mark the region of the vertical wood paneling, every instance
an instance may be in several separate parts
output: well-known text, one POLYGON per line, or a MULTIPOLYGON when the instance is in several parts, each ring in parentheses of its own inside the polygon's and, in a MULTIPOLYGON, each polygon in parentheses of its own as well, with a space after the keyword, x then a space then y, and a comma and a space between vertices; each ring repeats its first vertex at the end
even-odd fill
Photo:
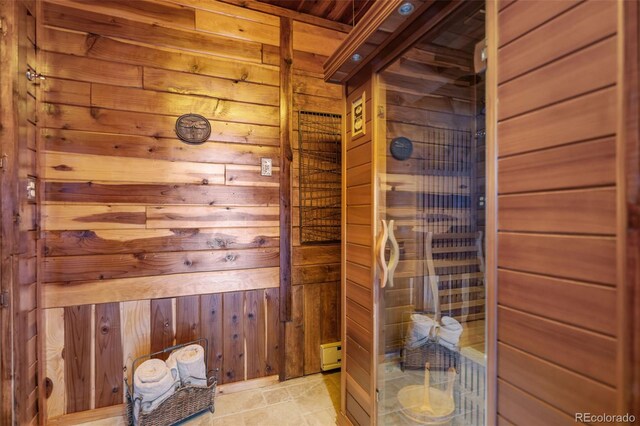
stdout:
POLYGON ((304 286, 294 286, 292 289, 292 317, 290 322, 285 323, 285 344, 287 345, 286 358, 283 365, 281 363, 281 369, 285 371, 285 379, 298 377, 304 375, 304 335, 305 331, 304 324, 304 286))
POLYGON ((67 413, 71 413, 90 409, 91 403, 91 327, 92 321, 91 317, 92 305, 79 306, 64 308, 64 333, 65 343, 64 347, 66 396, 67 405, 66 409, 67 413))
MULTIPOLYGON (((172 299, 155 299, 151 301, 150 342, 150 349, 152 353, 160 351, 168 347, 173 346, 175 337, 174 334, 174 322, 172 304, 172 299)), ((155 357, 165 360, 169 355, 165 353, 155 357)))
POLYGON ((149 300, 143 300, 139 301, 121 302, 122 318, 122 328, 121 332, 122 338, 123 364, 126 369, 126 377, 130 386, 132 383, 132 373, 133 362, 139 357, 151 352, 151 304, 149 300))
POLYGON ((208 344, 208 352, 207 369, 211 372, 221 381, 223 354, 223 298, 221 294, 200 295, 200 312, 201 336, 207 340, 208 344))
POLYGON ((266 361, 265 374, 266 376, 277 374, 281 371, 280 358, 280 331, 279 302, 279 289, 265 289, 266 308, 266 343, 267 347, 266 352, 266 361))
POLYGON ((244 380, 245 376, 245 368, 244 325, 244 296, 242 292, 234 292, 230 293, 225 293, 223 297, 224 314, 223 323, 224 336, 223 359, 223 368, 222 383, 229 383, 244 380))
POLYGON ((200 296, 186 296, 176 298, 176 344, 180 344, 196 340, 201 336, 200 296))
POLYGON ((65 414, 66 410, 66 397, 67 395, 65 381, 65 361, 63 356, 65 348, 65 337, 64 308, 56 308, 44 310, 45 326, 45 330, 46 364, 45 371, 48 397, 46 401, 48 417, 53 417, 65 414))
POLYGON ((99 408, 121 403, 124 393, 122 379, 122 364, 123 354, 122 345, 120 309, 119 303, 109 303, 105 304, 96 304, 95 309, 95 381, 96 385, 95 398, 95 407, 99 408))
POLYGON ((266 331, 265 327, 266 323, 265 308, 264 290, 255 290, 245 292, 245 304, 244 327, 246 343, 246 376, 248 380, 265 376, 266 352, 266 331))
MULTIPOLYGON (((293 58, 293 26, 291 18, 281 17, 280 22, 280 138, 281 142, 280 149, 280 165, 281 169, 279 178, 280 190, 280 227, 281 231, 280 244, 280 301, 281 305, 280 316, 282 321, 290 321, 292 316, 291 273, 292 264, 291 257, 291 177, 291 167, 292 157, 291 144, 293 125, 293 93, 292 82, 293 70, 292 66, 293 58)), ((281 374, 281 379, 285 378, 281 374)))

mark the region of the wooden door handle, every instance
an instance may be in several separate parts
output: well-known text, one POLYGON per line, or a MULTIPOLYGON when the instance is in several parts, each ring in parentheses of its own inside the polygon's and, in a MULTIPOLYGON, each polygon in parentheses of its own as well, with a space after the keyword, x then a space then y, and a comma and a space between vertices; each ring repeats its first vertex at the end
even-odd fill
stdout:
POLYGON ((388 269, 387 264, 385 260, 385 249, 388 237, 388 229, 387 224, 385 220, 381 220, 382 225, 382 229, 379 234, 376 244, 376 259, 381 271, 380 282, 380 287, 384 288, 386 284, 388 275, 388 269))
POLYGON ((388 226, 388 238, 391 243, 391 247, 390 258, 387 266, 388 274, 388 282, 390 287, 394 287, 394 273, 397 266, 399 262, 400 252, 399 245, 395 237, 394 232, 394 220, 390 220, 388 226))

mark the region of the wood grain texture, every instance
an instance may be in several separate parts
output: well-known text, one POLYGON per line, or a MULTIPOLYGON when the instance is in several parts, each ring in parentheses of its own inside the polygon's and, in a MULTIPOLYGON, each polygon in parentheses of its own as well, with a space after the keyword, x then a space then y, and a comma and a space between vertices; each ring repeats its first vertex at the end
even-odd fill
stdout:
POLYGON ((65 368, 65 361, 63 355, 65 347, 65 338, 64 309, 62 308, 44 310, 46 345, 46 351, 45 368, 46 380, 49 385, 50 391, 46 402, 47 408, 47 417, 51 418, 65 414, 67 406, 66 401, 65 368))
POLYGON ((147 226, 154 228, 177 228, 212 227, 221 228, 234 227, 277 226, 279 222, 279 207, 191 207, 170 206, 166 207, 146 207, 147 226))
POLYGON ((173 251, 177 248, 184 251, 199 250, 223 250, 230 249, 237 250, 261 247, 278 247, 278 227, 260 227, 256 228, 229 228, 221 229, 193 228, 154 230, 134 230, 56 231, 46 232, 46 241, 45 252, 46 256, 65 256, 74 255, 159 252, 173 251))
MULTIPOLYGON (((498 90, 498 95, 500 99, 500 109, 499 120, 503 120, 511 116, 516 115, 601 88, 615 84, 616 80, 615 66, 616 54, 616 37, 610 37, 605 40, 595 44, 534 71, 500 86, 498 90), (581 78, 588 75, 590 78, 581 78), (594 61, 595 56, 598 60, 594 61)), ((562 4, 567 2, 553 2, 562 4)))
POLYGON ((185 296, 176 298, 176 316, 175 320, 176 338, 176 344, 180 344, 190 342, 200 338, 201 336, 201 329, 200 300, 200 296, 185 296))
POLYGON ((278 71, 276 67, 255 63, 242 62, 215 56, 206 56, 195 54, 187 50, 175 51, 168 51, 156 46, 135 44, 122 39, 114 39, 95 33, 61 31, 55 28, 43 28, 42 48, 48 51, 60 53, 65 53, 97 59, 112 60, 117 57, 118 62, 195 74, 276 86, 278 85, 278 71))
POLYGON ((92 307, 88 305, 70 307, 64 308, 64 336, 65 342, 64 346, 66 401, 66 412, 71 413, 91 409, 91 388, 92 384, 91 369, 91 319, 92 307))
POLYGON ((544 235, 505 233, 498 233, 498 246, 502 254, 497 262, 499 267, 527 272, 551 275, 563 278, 574 279, 600 283, 613 286, 615 282, 615 242, 614 238, 596 237, 586 237, 555 235, 544 235))
POLYGON ((499 376, 510 383, 530 393, 537 398, 553 400, 553 405, 570 415, 574 413, 589 412, 596 409, 600 412, 615 412, 614 397, 615 390, 607 386, 565 369, 524 352, 504 344, 499 344, 499 376))
POLYGON ((614 235, 616 218, 615 193, 615 188, 605 188, 574 191, 569 191, 503 196, 499 197, 498 226, 500 231, 543 232, 553 232, 587 234, 601 234, 614 235))
MULTIPOLYGON (((280 310, 287 298, 279 289, 278 249, 285 235, 280 224, 281 213, 291 214, 291 202, 281 209, 277 195, 292 192, 280 184, 291 179, 293 133, 297 128, 292 116, 297 109, 340 108, 341 88, 322 82, 322 63, 331 46, 337 45, 344 34, 314 28, 301 14, 302 26, 290 19, 290 37, 296 25, 297 40, 289 39, 288 71, 281 73, 280 17, 225 3, 195 0, 141 1, 130 4, 108 0, 95 5, 79 0, 51 0, 42 3, 44 21, 38 37, 48 79, 42 82, 44 101, 30 103, 42 129, 42 138, 30 148, 42 150, 42 157, 22 156, 25 168, 40 161, 44 179, 43 243, 48 266, 43 269, 42 306, 58 308, 96 303, 120 307, 121 359, 130 378, 132 358, 200 334, 208 338, 211 348, 209 369, 221 368, 217 375, 222 384, 285 372, 284 359, 278 359, 289 348, 280 332, 284 329, 280 310), (175 118, 187 112, 200 113, 211 120, 212 131, 208 142, 198 146, 185 145, 175 137, 175 118), (224 322, 232 311, 240 315, 242 330, 234 348, 227 345, 228 330, 224 322), (281 163, 281 114, 289 116, 288 164, 281 163), (274 172, 271 178, 259 176, 259 164, 262 157, 273 158, 274 172), (241 309, 225 309, 229 291, 242 299, 241 309), (287 76, 285 92, 292 94, 281 104, 281 76, 287 76)), ((301 282, 322 286, 320 305, 327 314, 325 330, 337 329, 335 296, 336 250, 325 252, 300 251, 301 282), (332 267, 322 272, 325 262, 332 267)), ((300 336, 300 367, 304 367, 303 288, 299 291, 300 336)), ((28 209, 24 215, 24 228, 37 229, 35 209, 28 209)), ((335 340, 331 332, 323 331, 318 337, 335 340)))
MULTIPOLYGON (((289 18, 281 17, 280 24, 280 132, 281 143, 280 148, 280 159, 281 171, 279 180, 280 188, 280 211, 279 224, 281 232, 280 243, 280 321, 292 321, 292 281, 291 270, 292 262, 291 257, 292 253, 291 228, 292 224, 291 217, 291 165, 293 158, 291 147, 293 125, 293 88, 291 82, 293 71, 292 65, 293 59, 293 21, 289 18)), ((281 381, 285 379, 286 374, 283 368, 280 372, 281 381)), ((281 359, 283 364, 286 356, 283 352, 281 359)), ((286 332, 281 331, 281 336, 285 336, 286 332)))
POLYGON ((210 294, 200 296, 200 318, 201 336, 207 340, 208 347, 207 371, 211 373, 220 381, 221 377, 223 354, 223 296, 220 294, 210 294))
MULTIPOLYGON (((550 2, 530 1, 516 2, 510 7, 499 15, 500 24, 498 28, 498 45, 502 46, 520 37, 544 23, 556 17, 569 9, 576 6, 580 1, 569 0, 560 2, 550 2)), ((505 6, 501 3, 511 3, 511 1, 501 1, 500 10, 505 6)))
POLYGON ((616 317, 609 314, 615 309, 615 290, 608 287, 584 284, 576 281, 563 280, 537 275, 512 271, 502 270, 497 273, 501 284, 498 290, 498 304, 547 318, 613 336, 616 334, 616 317))
POLYGON ((246 379, 253 379, 266 376, 266 356, 266 319, 264 290, 252 290, 244 293, 245 299, 244 327, 246 344, 246 379))
POLYGON ((145 208, 141 206, 124 207, 107 205, 78 205, 74 206, 66 205, 50 205, 42 207, 42 216, 43 228, 46 230, 84 230, 88 228, 93 229, 127 229, 136 228, 140 229, 145 228, 145 208))
POLYGON ((139 300, 138 294, 144 294, 150 298, 159 298, 185 296, 192 295, 277 287, 278 283, 279 267, 267 268, 209 272, 178 274, 131 278, 77 282, 71 285, 63 282, 49 283, 43 286, 44 307, 60 307, 79 302, 84 304, 139 300))
MULTIPOLYGON (((151 353, 159 352, 169 347, 173 346, 175 342, 174 319, 171 299, 153 299, 151 302, 151 308, 150 312, 151 316, 150 325, 150 349, 151 353)), ((163 360, 167 360, 168 352, 154 356, 163 360)))
POLYGON ((132 369, 133 362, 139 357, 151 353, 151 304, 149 300, 141 300, 137 301, 121 302, 121 319, 122 328, 121 332, 122 340, 123 364, 126 369, 125 376, 129 384, 133 383, 132 381, 133 367, 132 369))
POLYGON ((106 304, 96 304, 95 309, 95 385, 95 407, 100 408, 120 404, 125 394, 123 381, 122 364, 123 354, 121 330, 121 315, 119 303, 110 303, 106 304))
POLYGON ((46 182, 46 202, 118 204, 143 204, 154 205, 166 203, 171 203, 177 205, 188 204, 242 206, 273 205, 277 203, 278 188, 264 187, 257 191, 255 187, 191 184, 105 184, 89 182, 46 182))
POLYGON ((519 192, 564 189, 582 187, 612 185, 615 181, 615 145, 612 138, 598 140, 570 145, 499 159, 500 172, 498 185, 501 194, 519 192))
POLYGON ((62 27, 80 31, 85 31, 97 33, 102 35, 142 41, 151 44, 190 49, 205 53, 216 53, 221 56, 255 62, 260 62, 260 44, 237 40, 232 42, 222 37, 191 31, 182 30, 151 24, 130 19, 120 18, 79 9, 53 4, 49 4, 44 10, 44 24, 62 27))
POLYGON ((120 254, 112 255, 49 257, 44 260, 44 282, 101 280, 142 276, 151 276, 178 273, 200 272, 254 268, 273 267, 278 266, 278 253, 276 248, 261 248, 242 250, 190 251, 125 255, 120 254))
POLYGON ((244 339, 245 335, 243 318, 244 316, 244 296, 242 292, 230 292, 223 295, 224 316, 223 321, 224 336, 223 355, 223 366, 222 383, 230 383, 244 380, 245 376, 245 356, 244 339))
POLYGON ((615 91, 612 87, 570 100, 505 121, 498 124, 498 131, 501 136, 501 142, 499 146, 499 153, 500 157, 587 140, 609 136, 615 133, 615 91))
POLYGON ((291 288, 292 300, 292 320, 285 323, 285 336, 284 343, 287 347, 285 354, 285 359, 283 363, 280 363, 281 375, 283 370, 286 379, 298 377, 304 375, 304 310, 304 287, 300 286, 295 286, 291 288))
POLYGON ((269 375, 278 374, 284 367, 280 366, 281 358, 281 342, 280 338, 281 324, 279 314, 279 288, 270 288, 265 289, 266 331, 266 358, 265 375, 269 375))
POLYGON ((565 325, 508 308, 499 307, 498 336, 499 341, 578 373, 607 384, 611 386, 615 384, 615 378, 610 373, 607 367, 615 356, 615 339, 574 327, 565 325))
POLYGON ((511 385, 508 382, 498 379, 498 406, 500 410, 500 414, 508 420, 515 424, 519 424, 524 421, 526 425, 537 426, 543 426, 552 424, 567 426, 575 423, 574 417, 566 414, 546 403, 536 398, 516 387, 511 385))
POLYGON ((225 170, 224 165, 218 164, 181 162, 173 163, 157 160, 108 156, 99 156, 79 154, 48 152, 45 157, 44 170, 44 178, 52 180, 90 180, 120 182, 176 183, 225 184, 224 174, 225 170), (166 170, 159 175, 156 170, 166 170), (128 170, 122 174, 121 170, 128 170))
POLYGON ((498 74, 499 82, 502 83, 543 64, 558 58, 563 55, 587 46, 596 41, 616 32, 616 3, 593 1, 587 1, 530 32, 525 36, 499 50, 499 63, 498 74))

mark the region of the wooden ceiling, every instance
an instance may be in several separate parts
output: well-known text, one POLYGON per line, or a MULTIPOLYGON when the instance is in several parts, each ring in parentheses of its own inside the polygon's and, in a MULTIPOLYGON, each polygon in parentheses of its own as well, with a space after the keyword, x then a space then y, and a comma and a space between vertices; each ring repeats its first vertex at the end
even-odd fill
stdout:
POLYGON ((291 10, 350 25, 355 25, 372 5, 374 0, 258 0, 261 2, 285 8, 291 10))

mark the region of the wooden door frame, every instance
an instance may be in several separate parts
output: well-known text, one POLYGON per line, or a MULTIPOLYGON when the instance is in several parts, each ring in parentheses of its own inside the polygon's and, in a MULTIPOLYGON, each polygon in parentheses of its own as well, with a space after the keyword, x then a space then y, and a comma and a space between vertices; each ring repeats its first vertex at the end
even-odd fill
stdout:
POLYGON ((17 14, 20 4, 12 0, 0 0, 0 18, 2 25, 0 32, 0 61, 3 65, 0 69, 0 155, 4 164, 0 172, 0 237, 1 241, 0 278, 0 288, 7 292, 8 308, 0 308, 1 323, 0 335, 3 350, 0 354, 0 385, 1 389, 0 410, 0 425, 11 425, 16 417, 14 399, 14 390, 13 375, 14 367, 13 317, 16 295, 13 291, 14 283, 14 253, 17 248, 16 233, 14 218, 17 206, 17 178, 18 158, 17 144, 18 130, 16 97, 13 92, 17 85, 18 71, 18 41, 17 14))
POLYGON ((620 315, 618 321, 617 380, 621 390, 618 395, 617 408, 620 413, 630 412, 638 418, 640 414, 640 185, 637 180, 640 175, 640 55, 640 5, 636 2, 630 2, 619 0, 618 5, 618 104, 616 177, 618 190, 617 197, 618 226, 617 239, 617 284, 618 290, 617 311, 620 315))

